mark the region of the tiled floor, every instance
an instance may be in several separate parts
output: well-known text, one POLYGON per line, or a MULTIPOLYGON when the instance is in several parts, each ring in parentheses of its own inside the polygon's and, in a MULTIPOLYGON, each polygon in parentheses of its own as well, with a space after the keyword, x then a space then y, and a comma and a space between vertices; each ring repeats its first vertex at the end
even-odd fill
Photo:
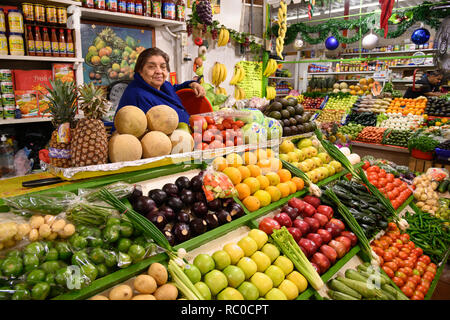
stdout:
POLYGON ((441 275, 437 286, 435 290, 431 299, 434 300, 450 300, 450 267, 449 263, 447 263, 441 275))

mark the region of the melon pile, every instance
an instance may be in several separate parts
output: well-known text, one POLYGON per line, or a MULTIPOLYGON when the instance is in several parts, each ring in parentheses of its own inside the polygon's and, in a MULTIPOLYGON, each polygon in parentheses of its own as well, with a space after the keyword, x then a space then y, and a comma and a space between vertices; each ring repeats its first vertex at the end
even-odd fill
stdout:
POLYGON ((151 108, 146 114, 139 108, 135 106, 125 106, 118 111, 114 120, 116 132, 109 141, 109 158, 111 162, 135 161, 144 158, 149 158, 163 156, 171 154, 191 152, 194 147, 194 141, 191 135, 187 130, 179 128, 179 120, 177 112, 167 105, 159 105, 151 108))

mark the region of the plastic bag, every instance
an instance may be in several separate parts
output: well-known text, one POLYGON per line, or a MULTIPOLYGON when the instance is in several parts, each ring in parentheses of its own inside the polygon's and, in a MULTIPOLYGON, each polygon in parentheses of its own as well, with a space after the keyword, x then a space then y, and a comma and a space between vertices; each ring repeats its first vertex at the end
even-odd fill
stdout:
POLYGON ((26 148, 23 148, 16 153, 14 157, 14 161, 15 175, 17 176, 21 176, 26 175, 30 173, 33 167, 33 162, 28 158, 28 154, 30 153, 29 149, 27 154, 27 152, 26 148))
POLYGON ((230 198, 238 195, 238 193, 229 177, 223 173, 215 171, 211 168, 204 173, 203 178, 203 184, 202 188, 205 194, 207 201, 211 201, 217 198, 230 198))
POLYGON ((48 192, 36 194, 27 194, 6 198, 4 198, 5 203, 11 208, 14 213, 24 215, 29 215, 37 213, 55 215, 59 214, 67 209, 69 205, 78 199, 77 195, 71 192, 65 191, 51 191, 53 192, 48 192))
POLYGON ((439 182, 449 177, 449 171, 443 168, 429 168, 426 172, 426 174, 431 176, 432 180, 435 181, 439 182))
MULTIPOLYGON (((126 198, 131 195, 136 185, 129 184, 124 182, 117 182, 103 187, 105 188, 116 196, 117 198, 122 199, 126 198)), ((81 198, 91 202, 99 201, 99 194, 101 188, 94 189, 79 189, 78 194, 81 198)))

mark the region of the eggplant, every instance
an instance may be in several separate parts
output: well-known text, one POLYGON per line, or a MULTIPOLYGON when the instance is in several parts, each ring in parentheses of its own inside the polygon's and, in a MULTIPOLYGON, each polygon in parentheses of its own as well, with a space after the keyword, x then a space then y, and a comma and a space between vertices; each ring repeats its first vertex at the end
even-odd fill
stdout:
POLYGON ((180 198, 184 204, 189 205, 193 203, 194 203, 195 199, 194 193, 191 190, 187 189, 183 189, 180 193, 180 198))
POLYGON ((166 238, 171 246, 174 246, 175 244, 175 238, 171 231, 164 231, 163 233, 166 238))
POLYGON ((168 183, 164 185, 162 189, 168 196, 177 196, 179 191, 179 190, 176 184, 172 183, 168 183))
POLYGON ((213 229, 220 225, 217 217, 216 214, 210 212, 206 215, 205 219, 208 225, 208 229, 213 229))
POLYGON ((172 221, 174 220, 176 216, 175 212, 172 208, 167 206, 168 205, 164 205, 160 207, 159 210, 161 212, 166 216, 167 221, 172 221))
POLYGON ((207 202, 207 206, 209 210, 214 211, 218 211, 222 206, 221 200, 218 198, 215 199, 211 201, 207 202))
POLYGON ((221 225, 232 221, 232 217, 230 213, 228 211, 221 209, 223 210, 219 210, 216 214, 219 224, 221 225))
POLYGON ((175 183, 179 190, 188 189, 192 188, 191 187, 191 182, 188 177, 183 176, 176 179, 175 183))
POLYGON ((167 224, 167 220, 164 214, 160 212, 156 212, 149 215, 148 214, 149 219, 158 229, 162 230, 165 226, 167 224))
POLYGON ((227 209, 230 205, 235 203, 234 199, 232 198, 224 198, 226 199, 222 200, 222 207, 225 209, 227 209))
POLYGON ((159 206, 164 204, 167 199, 167 193, 160 189, 154 189, 150 191, 149 190, 148 196, 159 206))
POLYGON ((177 215, 177 221, 187 223, 189 223, 191 217, 189 212, 185 210, 181 210, 177 215))
POLYGON ((194 191, 202 191, 203 181, 202 177, 199 175, 192 177, 191 181, 191 189, 194 191))
POLYGON ((172 208, 175 212, 179 212, 184 206, 184 204, 180 198, 176 197, 172 197, 167 201, 167 205, 172 208))
POLYGON ((183 242, 189 240, 191 236, 191 233, 189 225, 185 223, 180 222, 176 224, 175 223, 173 230, 175 236, 177 241, 179 242, 183 242))
POLYGON ((203 202, 195 202, 192 207, 192 212, 198 217, 203 218, 208 213, 208 209, 206 204, 203 202))
POLYGON ((242 217, 245 213, 241 205, 237 203, 231 203, 227 208, 232 218, 235 219, 242 217))
POLYGON ((128 199, 132 205, 136 200, 138 197, 143 196, 142 187, 139 185, 135 185, 132 192, 128 198, 128 199))
POLYGON ((133 209, 139 213, 143 215, 145 215, 157 209, 155 201, 150 198, 151 197, 144 196, 141 196, 137 197, 133 205, 133 209))
POLYGON ((194 193, 195 201, 196 202, 205 202, 205 203, 207 202, 206 197, 203 191, 199 191, 194 193))
POLYGON ((195 235, 199 235, 205 233, 207 230, 208 226, 207 222, 203 219, 199 218, 195 218, 190 222, 190 226, 195 235))

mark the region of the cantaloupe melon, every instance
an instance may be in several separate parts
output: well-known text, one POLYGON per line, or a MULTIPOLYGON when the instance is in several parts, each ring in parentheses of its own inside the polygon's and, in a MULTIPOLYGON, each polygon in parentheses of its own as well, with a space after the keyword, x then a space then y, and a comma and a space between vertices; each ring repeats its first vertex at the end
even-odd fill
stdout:
POLYGON ((193 150, 194 146, 194 140, 192 136, 186 131, 181 129, 177 129, 173 131, 174 132, 170 135, 170 139, 172 143, 172 149, 171 153, 174 154, 190 152, 193 150))
POLYGON ((141 159, 143 150, 142 151, 142 146, 138 138, 133 135, 129 134, 116 134, 110 139, 108 149, 110 162, 135 161, 141 159))
POLYGON ((147 129, 147 119, 143 111, 137 107, 129 105, 124 107, 120 108, 115 117, 114 121, 114 125, 117 131, 121 134, 130 134, 136 137, 140 138, 144 134, 147 129))
POLYGON ((179 119, 177 112, 172 108, 166 105, 159 105, 151 108, 146 114, 148 125, 148 129, 152 131, 160 131, 168 135, 169 135, 178 127, 179 119))
POLYGON ((170 138, 167 135, 160 131, 150 131, 141 139, 141 143, 143 151, 143 158, 147 158, 156 157, 167 155, 171 153, 172 145, 170 138))

